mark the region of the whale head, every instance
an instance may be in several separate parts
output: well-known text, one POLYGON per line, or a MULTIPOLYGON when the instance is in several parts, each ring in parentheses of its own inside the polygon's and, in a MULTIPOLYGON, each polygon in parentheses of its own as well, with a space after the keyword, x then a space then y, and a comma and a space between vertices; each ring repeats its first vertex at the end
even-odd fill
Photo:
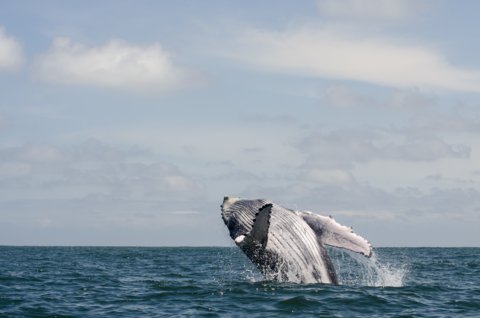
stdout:
POLYGON ((234 239, 239 235, 245 233, 240 233, 245 226, 240 225, 239 215, 238 211, 233 207, 232 207, 236 202, 240 200, 239 198, 230 196, 225 196, 221 205, 221 215, 223 220, 229 231, 230 236, 234 239))
POLYGON ((233 216, 234 212, 231 208, 232 205, 240 199, 236 197, 227 196, 224 196, 223 203, 220 205, 221 209, 221 215, 224 222, 228 227, 228 223, 233 216))
POLYGON ((239 243, 242 235, 249 233, 252 229, 256 214, 262 206, 269 202, 263 199, 251 200, 244 200, 237 197, 229 196, 225 196, 221 205, 221 215, 223 220, 229 231, 230 236, 237 243, 239 243))

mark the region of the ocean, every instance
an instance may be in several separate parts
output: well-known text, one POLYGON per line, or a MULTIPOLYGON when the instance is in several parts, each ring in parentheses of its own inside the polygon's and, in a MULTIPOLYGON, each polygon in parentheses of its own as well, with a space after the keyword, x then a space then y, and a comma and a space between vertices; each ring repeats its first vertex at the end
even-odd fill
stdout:
POLYGON ((317 284, 305 285, 264 281, 256 269, 237 247, 176 248, 112 247, 0 247, 0 317, 236 317, 273 317, 290 316, 313 317, 480 317, 480 248, 377 248, 372 259, 336 249, 329 249, 341 282, 338 286, 317 284))

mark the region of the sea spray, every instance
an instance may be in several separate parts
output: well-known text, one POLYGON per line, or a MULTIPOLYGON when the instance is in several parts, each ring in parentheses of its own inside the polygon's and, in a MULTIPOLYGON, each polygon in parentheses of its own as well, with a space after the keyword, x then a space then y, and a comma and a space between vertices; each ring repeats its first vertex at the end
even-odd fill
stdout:
POLYGON ((224 253, 221 255, 219 255, 218 262, 219 265, 218 270, 224 274, 218 279, 223 282, 241 281, 245 281, 251 283, 259 282, 264 280, 263 276, 258 269, 246 256, 241 250, 236 247, 232 247, 230 248, 226 248, 224 253))
POLYGON ((329 248, 329 253, 336 270, 341 285, 358 286, 385 287, 399 287, 403 286, 406 277, 408 273, 408 265, 404 263, 396 262, 392 260, 387 261, 383 260, 381 256, 374 251, 371 257, 367 258, 361 255, 343 249, 329 248))
MULTIPOLYGON (((369 258, 362 255, 343 249, 327 247, 330 256, 336 270, 340 285, 351 286, 386 287, 403 287, 408 273, 408 265, 403 258, 392 258, 384 259, 382 253, 374 250, 373 255, 369 258)), ((225 276, 220 280, 227 281, 232 281, 239 280, 253 283, 258 282, 275 280, 279 282, 296 282, 302 273, 287 271, 288 278, 283 279, 279 272, 277 277, 264 277, 256 267, 242 252, 235 248, 230 248, 228 253, 219 260, 225 276), (240 258, 242 270, 234 270, 238 265, 231 264, 234 258, 240 258)), ((284 265, 280 264, 279 268, 284 265)))

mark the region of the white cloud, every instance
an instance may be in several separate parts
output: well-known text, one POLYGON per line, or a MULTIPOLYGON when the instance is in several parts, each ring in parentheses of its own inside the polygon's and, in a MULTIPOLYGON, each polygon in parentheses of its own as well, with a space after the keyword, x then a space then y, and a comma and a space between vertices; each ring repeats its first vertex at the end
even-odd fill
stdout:
POLYGON ((333 17, 340 18, 381 19, 397 20, 402 19, 412 14, 418 6, 418 1, 400 0, 321 0, 317 0, 317 6, 321 14, 333 17))
POLYGON ((400 43, 385 37, 371 37, 343 32, 331 28, 303 27, 280 32, 257 30, 245 31, 235 44, 226 51, 226 56, 248 63, 270 72, 290 74, 294 75, 358 81, 393 87, 402 88, 420 87, 470 91, 480 91, 480 71, 461 69, 450 64, 442 54, 431 48, 419 45, 400 43))
POLYGON ((18 70, 22 65, 24 60, 22 47, 16 39, 7 35, 4 29, 0 25, 0 71, 9 71, 18 70))
POLYGON ((157 43, 146 46, 136 46, 120 40, 112 40, 101 46, 91 47, 78 43, 73 42, 68 38, 56 38, 50 50, 43 55, 37 58, 35 65, 37 76, 46 81, 65 84, 75 84, 142 91, 162 91, 175 89, 188 84, 192 76, 185 70, 175 65, 172 60, 172 56, 157 43))

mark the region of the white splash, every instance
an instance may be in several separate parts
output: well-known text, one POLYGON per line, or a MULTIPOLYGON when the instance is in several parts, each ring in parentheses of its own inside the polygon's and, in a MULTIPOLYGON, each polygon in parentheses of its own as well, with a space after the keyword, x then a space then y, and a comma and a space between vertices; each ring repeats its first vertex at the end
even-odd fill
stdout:
POLYGON ((336 249, 330 249, 329 252, 337 272, 338 278, 341 285, 363 286, 380 287, 400 287, 404 286, 404 282, 408 272, 407 265, 390 262, 380 259, 376 253, 374 252, 370 259, 361 255, 344 250, 336 249))

